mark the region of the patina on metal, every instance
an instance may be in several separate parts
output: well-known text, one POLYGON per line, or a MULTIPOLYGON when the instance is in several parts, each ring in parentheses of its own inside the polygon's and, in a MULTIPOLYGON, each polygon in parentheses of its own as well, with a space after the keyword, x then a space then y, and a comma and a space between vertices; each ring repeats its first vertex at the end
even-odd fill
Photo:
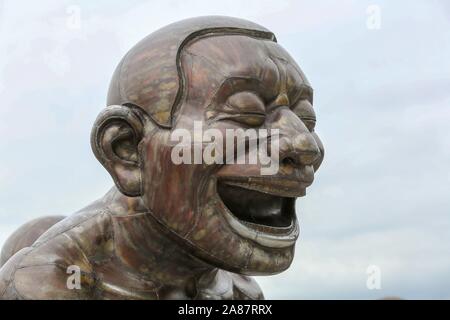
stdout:
POLYGON ((91 143, 94 154, 114 179, 115 185, 105 196, 68 217, 45 217, 31 221, 20 228, 5 243, 1 257, 0 282, 0 297, 4 299, 262 299, 263 295, 257 283, 249 276, 275 274, 286 270, 291 264, 299 231, 295 210, 295 199, 303 196, 323 158, 323 146, 314 130, 316 120, 312 104, 313 91, 304 74, 289 54, 277 43, 274 35, 263 27, 251 22, 229 17, 210 16, 184 20, 165 27, 149 35, 128 52, 118 66, 111 81, 106 108, 99 115, 92 130, 91 143), (251 127, 279 129, 279 171, 273 176, 261 176, 261 164, 175 164, 171 159, 171 131, 181 128, 193 132, 195 120, 220 131, 251 127), (69 277, 78 270, 80 277, 78 285, 70 285, 69 277))

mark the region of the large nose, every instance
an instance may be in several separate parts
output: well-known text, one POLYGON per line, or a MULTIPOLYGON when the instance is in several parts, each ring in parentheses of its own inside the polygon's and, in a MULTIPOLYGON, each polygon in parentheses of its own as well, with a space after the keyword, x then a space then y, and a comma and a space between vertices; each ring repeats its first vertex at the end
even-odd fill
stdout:
POLYGON ((291 164, 298 167, 305 166, 312 166, 321 158, 321 152, 315 138, 297 115, 288 108, 280 108, 272 114, 270 125, 271 129, 279 129, 279 159, 280 163, 291 164))

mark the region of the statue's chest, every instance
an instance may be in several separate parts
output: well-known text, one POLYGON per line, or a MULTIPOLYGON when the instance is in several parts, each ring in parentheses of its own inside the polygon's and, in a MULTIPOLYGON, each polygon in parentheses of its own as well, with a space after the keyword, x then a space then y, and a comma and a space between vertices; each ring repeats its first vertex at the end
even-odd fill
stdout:
POLYGON ((153 289, 146 289, 141 286, 135 287, 128 285, 120 285, 106 281, 102 281, 98 283, 96 293, 98 299, 118 299, 147 300, 156 300, 161 299, 166 300, 170 299, 181 300, 190 300, 195 299, 204 300, 208 299, 221 300, 229 300, 233 298, 233 291, 232 287, 225 290, 216 290, 213 288, 204 289, 197 291, 193 294, 184 288, 178 288, 170 286, 163 286, 153 289))
POLYGON ((219 270, 203 275, 193 283, 184 287, 179 287, 167 285, 163 285, 147 279, 138 274, 126 272, 113 265, 104 265, 96 268, 97 281, 95 293, 98 299, 141 299, 146 300, 169 299, 187 300, 194 299, 212 299, 227 300, 233 298, 233 284, 231 278, 226 271, 219 270))

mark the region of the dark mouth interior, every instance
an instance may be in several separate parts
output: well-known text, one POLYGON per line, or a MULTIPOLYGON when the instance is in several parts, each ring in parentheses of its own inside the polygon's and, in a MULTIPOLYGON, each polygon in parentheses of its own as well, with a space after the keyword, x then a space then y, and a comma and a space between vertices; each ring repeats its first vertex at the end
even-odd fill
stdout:
POLYGON ((234 186, 219 182, 217 187, 219 195, 224 203, 232 214, 239 219, 248 222, 273 227, 287 227, 291 225, 295 212, 295 198, 282 197, 234 186))

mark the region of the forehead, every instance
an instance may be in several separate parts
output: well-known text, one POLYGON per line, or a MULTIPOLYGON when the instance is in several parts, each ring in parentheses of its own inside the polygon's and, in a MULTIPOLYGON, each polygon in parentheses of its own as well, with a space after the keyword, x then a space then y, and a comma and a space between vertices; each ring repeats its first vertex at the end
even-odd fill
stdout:
POLYGON ((200 39, 186 46, 182 52, 181 61, 186 80, 187 98, 206 102, 214 96, 220 94, 227 94, 222 92, 225 86, 225 91, 240 89, 245 90, 258 91, 268 99, 275 98, 283 89, 288 96, 293 96, 305 86, 309 87, 309 83, 301 70, 293 59, 281 46, 274 42, 240 35, 226 35, 200 39))

